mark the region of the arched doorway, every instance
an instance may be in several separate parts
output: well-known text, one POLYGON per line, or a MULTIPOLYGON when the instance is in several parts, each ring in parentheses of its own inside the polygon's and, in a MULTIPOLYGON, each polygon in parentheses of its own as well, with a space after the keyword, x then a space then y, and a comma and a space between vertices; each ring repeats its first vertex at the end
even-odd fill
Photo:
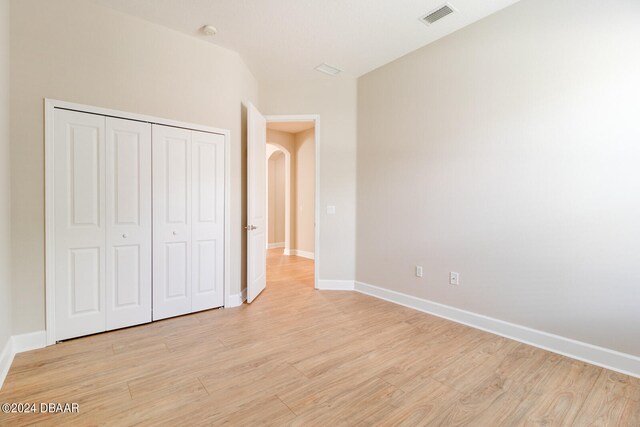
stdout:
POLYGON ((274 206, 270 206, 272 202, 270 194, 279 191, 283 191, 284 195, 283 212, 284 219, 283 221, 284 255, 291 255, 291 200, 292 188, 291 154, 285 147, 272 143, 267 143, 266 159, 267 163, 267 198, 268 202, 267 211, 267 248, 276 247, 271 245, 276 245, 280 243, 278 238, 274 238, 274 233, 279 234, 278 226, 278 218, 273 218, 274 214, 281 215, 274 206), (272 169, 277 166, 278 156, 283 156, 283 180, 277 179, 277 170, 272 169))

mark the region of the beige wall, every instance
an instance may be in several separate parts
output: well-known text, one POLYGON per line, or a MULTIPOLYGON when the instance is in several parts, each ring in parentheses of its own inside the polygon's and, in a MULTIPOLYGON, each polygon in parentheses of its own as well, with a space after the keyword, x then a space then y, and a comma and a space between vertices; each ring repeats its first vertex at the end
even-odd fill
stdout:
POLYGON ((44 249, 43 98, 47 97, 230 129, 231 133, 231 292, 237 294, 245 281, 245 240, 242 227, 245 223, 246 115, 243 103, 257 100, 258 92, 256 80, 237 54, 172 30, 81 0, 13 0, 12 5, 11 50, 12 165, 13 169, 12 221, 13 233, 13 304, 20 309, 13 312, 14 333, 24 333, 44 329, 44 249))
POLYGON ((295 135, 288 132, 285 132, 271 129, 267 129, 267 143, 275 145, 283 148, 291 153, 291 155, 295 155, 295 135))
MULTIPOLYGON (((295 165, 296 161, 295 154, 295 138, 294 134, 286 132, 271 129, 267 129, 267 143, 276 149, 280 149, 284 153, 286 152, 289 156, 289 171, 290 181, 289 196, 290 200, 289 202, 292 207, 295 206, 295 165)), ((295 240, 295 234, 296 220, 295 209, 292 208, 290 213, 289 224, 289 243, 288 248, 292 250, 295 240)), ((285 243, 285 247, 287 247, 286 238, 281 241, 285 243)), ((286 204, 286 194, 287 190, 285 187, 285 206, 286 204)), ((271 216, 267 219, 271 221, 271 216)), ((286 168, 286 159, 285 161, 285 170, 286 168)), ((286 227, 286 219, 285 221, 285 229, 286 227)))
POLYGON ((315 248, 315 152, 315 133, 313 128, 305 131, 295 134, 295 197, 296 205, 295 238, 293 248, 314 254, 315 248))
MULTIPOLYGON (((299 250, 313 254, 315 250, 315 133, 313 129, 297 133, 292 133, 268 129, 267 136, 267 142, 288 152, 291 158, 290 165, 291 207, 290 232, 291 240, 289 249, 299 250)), ((276 188, 272 186, 271 180, 279 178, 273 174, 277 169, 273 163, 273 171, 269 170, 269 184, 268 189, 270 202, 268 218, 269 224, 269 243, 284 242, 284 229, 281 234, 275 229, 277 221, 281 221, 284 227, 284 212, 277 211, 276 204, 271 203, 271 198, 277 198, 278 194, 276 188), (271 238, 273 232, 277 237, 271 238)), ((268 168, 272 168, 272 163, 270 159, 268 168)), ((284 207, 285 201, 278 201, 284 207)), ((284 156, 282 161, 284 173, 284 156)), ((283 176, 283 187, 285 185, 283 176)))
POLYGON ((268 161, 268 222, 268 243, 285 243, 285 156, 280 150, 272 154, 268 161))
POLYGON ((640 97, 640 2, 633 0, 602 1, 588 0, 522 0, 521 2, 360 78, 358 90, 358 189, 357 280, 544 331, 640 356, 640 220, 640 121, 637 114, 640 97), (460 272, 460 286, 447 285, 449 271, 460 272), (414 278, 414 265, 424 266, 424 279, 414 278))
POLYGON ((357 81, 349 79, 321 79, 312 81, 260 81, 260 111, 266 115, 316 114, 320 115, 320 218, 320 251, 319 273, 320 279, 331 280, 353 280, 355 273, 355 239, 356 125, 357 81), (326 205, 336 205, 336 215, 326 215, 326 205))
POLYGON ((0 0, 0 355, 1 355, 12 334, 11 274, 11 181, 9 114, 9 9, 9 0, 0 0))

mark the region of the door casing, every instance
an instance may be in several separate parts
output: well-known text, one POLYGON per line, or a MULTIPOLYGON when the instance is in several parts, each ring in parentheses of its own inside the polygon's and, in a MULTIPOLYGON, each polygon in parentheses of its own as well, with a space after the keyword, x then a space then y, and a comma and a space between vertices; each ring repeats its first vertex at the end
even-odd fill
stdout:
POLYGON ((319 114, 308 114, 304 115, 264 115, 267 123, 277 122, 303 122, 314 121, 315 166, 315 209, 314 218, 315 224, 314 247, 314 288, 318 290, 320 266, 320 211, 321 207, 320 202, 320 143, 321 127, 319 114))

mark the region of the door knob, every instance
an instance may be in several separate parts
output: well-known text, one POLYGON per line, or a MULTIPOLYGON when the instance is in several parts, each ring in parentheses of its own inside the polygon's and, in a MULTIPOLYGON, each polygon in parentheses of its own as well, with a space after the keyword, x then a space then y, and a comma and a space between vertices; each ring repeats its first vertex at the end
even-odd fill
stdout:
POLYGON ((254 230, 257 228, 256 226, 252 225, 247 225, 249 226, 245 226, 245 229, 249 231, 254 230))
POLYGON ((122 237, 126 239, 128 236, 125 232, 123 235, 122 233, 122 237))
POLYGON ((173 231, 172 234, 175 236, 178 234, 177 231, 173 231))

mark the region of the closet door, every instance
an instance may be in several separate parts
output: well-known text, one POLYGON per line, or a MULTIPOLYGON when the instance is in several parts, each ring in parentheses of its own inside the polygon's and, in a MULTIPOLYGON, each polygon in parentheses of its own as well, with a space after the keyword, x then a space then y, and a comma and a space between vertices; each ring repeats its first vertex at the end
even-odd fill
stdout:
POLYGON ((191 312, 192 274, 191 255, 192 251, 191 238, 191 175, 192 171, 191 144, 191 131, 179 128, 157 125, 152 125, 153 185, 153 321, 191 312))
POLYGON ((105 205, 105 117, 96 115, 57 109, 54 113, 54 175, 55 273, 56 341, 103 331, 106 327, 105 302, 105 234, 106 230, 105 205))
POLYGON ((109 330, 144 323, 151 321, 151 273, 152 235, 151 210, 151 124, 116 118, 106 118, 106 292, 106 329, 109 330))
POLYGON ((192 136, 192 288, 192 311, 197 311, 223 306, 224 279, 224 193, 225 189, 224 174, 225 139, 223 135, 193 131, 192 136))

